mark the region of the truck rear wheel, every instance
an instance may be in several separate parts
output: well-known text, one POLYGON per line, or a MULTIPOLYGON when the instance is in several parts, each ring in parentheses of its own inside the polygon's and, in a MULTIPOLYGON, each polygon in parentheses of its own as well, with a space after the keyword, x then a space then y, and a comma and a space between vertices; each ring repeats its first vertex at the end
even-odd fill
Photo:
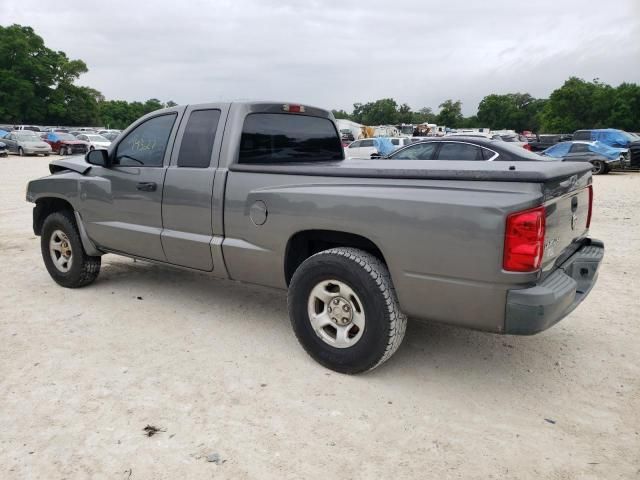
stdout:
POLYGON ((301 264, 295 272, 291 281, 288 296, 289 315, 296 336, 309 355, 322 365, 337 372, 352 374, 363 372, 379 366, 392 356, 398 348, 405 334, 407 319, 400 309, 388 270, 380 260, 371 254, 355 248, 334 248, 311 256, 301 264))
POLYGON ((83 287, 93 282, 99 274, 101 263, 101 256, 88 256, 82 245, 73 213, 66 211, 60 211, 49 214, 44 221, 41 236, 41 250, 44 262, 48 272, 55 282, 64 287, 71 288, 83 287))

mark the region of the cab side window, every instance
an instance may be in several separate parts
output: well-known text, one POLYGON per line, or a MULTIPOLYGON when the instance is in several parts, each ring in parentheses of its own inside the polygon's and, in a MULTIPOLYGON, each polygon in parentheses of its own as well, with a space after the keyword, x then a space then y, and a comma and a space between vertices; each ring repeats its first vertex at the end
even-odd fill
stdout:
POLYGON ((125 166, 129 166, 162 167, 167 144, 176 118, 176 114, 169 114, 152 118, 137 126, 135 129, 128 133, 118 145, 114 159, 114 165, 125 166))
POLYGON ((191 113, 184 132, 177 162, 178 167, 205 168, 209 167, 216 132, 221 112, 220 110, 198 110, 191 113))

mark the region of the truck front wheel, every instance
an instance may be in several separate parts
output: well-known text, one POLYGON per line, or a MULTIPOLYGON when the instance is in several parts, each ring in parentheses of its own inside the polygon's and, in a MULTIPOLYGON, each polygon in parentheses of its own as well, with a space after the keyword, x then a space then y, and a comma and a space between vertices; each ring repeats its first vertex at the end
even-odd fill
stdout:
POLYGON ((82 287, 91 283, 96 279, 99 273, 101 264, 101 256, 88 256, 82 245, 73 213, 65 210, 52 213, 44 220, 41 236, 41 250, 44 262, 48 272, 55 282, 64 287, 71 288, 82 287))
POLYGON ((341 373, 355 374, 373 369, 389 359, 398 348, 405 334, 407 318, 400 310, 394 288, 387 268, 378 258, 364 251, 354 248, 334 248, 311 256, 301 264, 295 272, 291 281, 288 296, 289 315, 296 336, 309 355, 325 367, 341 373))

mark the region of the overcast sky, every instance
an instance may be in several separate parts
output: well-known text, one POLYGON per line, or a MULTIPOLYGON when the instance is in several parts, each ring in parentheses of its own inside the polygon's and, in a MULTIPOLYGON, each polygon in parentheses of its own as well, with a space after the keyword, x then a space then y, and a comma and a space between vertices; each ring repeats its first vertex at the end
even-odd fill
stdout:
POLYGON ((286 100, 351 111, 353 103, 391 97, 416 109, 427 106, 436 109, 445 98, 461 99, 465 115, 475 113, 479 101, 488 93, 528 92, 537 97, 545 97, 571 75, 617 85, 623 81, 640 83, 640 0, 539 0, 528 2, 489 0, 478 1, 364 0, 279 0, 275 1, 245 0, 67 1, 3 0, 2 25, 14 23, 32 26, 50 48, 65 51, 70 58, 85 60, 89 70, 78 82, 100 90, 108 99, 144 100, 151 98, 187 103, 240 99, 286 100))

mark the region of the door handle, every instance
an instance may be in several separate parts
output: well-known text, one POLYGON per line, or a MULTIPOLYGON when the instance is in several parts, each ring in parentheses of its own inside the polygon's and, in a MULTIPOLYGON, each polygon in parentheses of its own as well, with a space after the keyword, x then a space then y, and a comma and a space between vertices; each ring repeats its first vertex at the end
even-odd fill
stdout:
POLYGON ((141 191, 151 192, 156 191, 158 185, 154 182, 140 182, 139 184, 138 182, 136 188, 141 191))

